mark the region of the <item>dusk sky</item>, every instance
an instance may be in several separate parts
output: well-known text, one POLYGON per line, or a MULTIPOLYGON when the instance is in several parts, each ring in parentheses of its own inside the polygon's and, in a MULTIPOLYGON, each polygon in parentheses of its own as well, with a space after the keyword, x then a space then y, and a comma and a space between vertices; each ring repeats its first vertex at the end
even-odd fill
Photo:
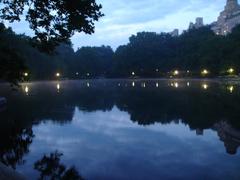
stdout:
MULTIPOLYGON (((110 45, 115 49, 117 46, 128 43, 128 39, 131 35, 141 31, 166 32, 172 31, 173 29, 177 28, 181 30, 187 29, 190 21, 195 21, 195 17, 203 17, 205 25, 216 20, 219 14, 223 9, 226 2, 226 0, 151 0, 117 0, 119 1, 111 0, 96 0, 103 5, 102 11, 105 15, 96 25, 95 34, 93 35, 76 34, 72 39, 75 49, 82 46, 93 46, 110 45)), ((31 35, 28 25, 24 22, 13 24, 13 29, 18 33, 24 33, 31 35)))

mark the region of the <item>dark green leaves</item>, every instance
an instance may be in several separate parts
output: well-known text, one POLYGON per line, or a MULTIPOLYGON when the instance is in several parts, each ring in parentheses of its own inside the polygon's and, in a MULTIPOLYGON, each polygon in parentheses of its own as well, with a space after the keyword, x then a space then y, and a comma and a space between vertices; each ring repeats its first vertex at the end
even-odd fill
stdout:
POLYGON ((98 19, 104 15, 100 12, 102 6, 97 4, 94 0, 3 0, 1 1, 2 8, 0 12, 1 19, 6 20, 10 22, 19 21, 23 15, 26 16, 26 20, 30 23, 30 27, 35 33, 35 35, 33 43, 38 47, 43 50, 47 50, 52 51, 54 47, 58 45, 59 43, 67 41, 75 32, 83 32, 91 35, 94 31, 94 22, 100 20, 98 19))

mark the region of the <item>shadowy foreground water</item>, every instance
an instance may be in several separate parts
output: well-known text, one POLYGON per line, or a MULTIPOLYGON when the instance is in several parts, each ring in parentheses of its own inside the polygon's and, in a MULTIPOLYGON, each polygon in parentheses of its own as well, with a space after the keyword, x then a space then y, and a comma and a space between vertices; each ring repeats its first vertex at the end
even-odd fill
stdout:
POLYGON ((17 91, 12 91, 8 85, 0 83, 0 96, 6 97, 8 101, 7 106, 0 110, 0 162, 22 173, 29 179, 45 178, 68 179, 225 179, 240 179, 240 154, 239 150, 240 142, 240 86, 236 83, 202 80, 96 80, 90 81, 38 82, 21 84, 21 88, 17 91))

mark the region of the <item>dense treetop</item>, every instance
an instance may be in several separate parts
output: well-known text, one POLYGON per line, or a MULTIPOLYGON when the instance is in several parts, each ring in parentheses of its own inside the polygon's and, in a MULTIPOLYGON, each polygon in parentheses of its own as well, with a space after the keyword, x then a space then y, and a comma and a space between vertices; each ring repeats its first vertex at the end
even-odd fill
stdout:
POLYGON ((219 36, 214 34, 209 27, 205 27, 188 31, 177 37, 173 37, 167 33, 163 33, 159 34, 151 32, 141 32, 130 37, 128 44, 118 47, 115 52, 109 46, 93 47, 82 47, 74 52, 71 42, 64 44, 60 44, 54 51, 54 55, 47 55, 34 48, 30 45, 30 41, 28 37, 23 35, 16 35, 12 30, 1 25, 0 40, 0 66, 1 70, 0 77, 3 79, 10 79, 15 76, 15 79, 24 72, 27 71, 30 79, 56 79, 55 73, 59 72, 62 78, 69 78, 73 79, 84 78, 98 78, 102 77, 113 78, 125 78, 132 77, 132 71, 135 77, 169 77, 169 73, 176 69, 183 72, 190 71, 192 77, 199 77, 202 69, 207 69, 211 72, 210 75, 215 76, 228 74, 227 69, 234 68, 234 74, 239 73, 240 65, 240 26, 236 27, 231 34, 224 36, 219 36))
POLYGON ((116 50, 114 58, 115 62, 114 71, 117 77, 118 75, 127 76, 133 71, 140 76, 159 76, 161 72, 166 73, 175 69, 183 71, 199 72, 203 69, 207 69, 211 71, 213 75, 217 75, 226 73, 226 70, 232 67, 236 70, 240 68, 240 26, 236 27, 231 34, 224 36, 219 36, 213 33, 214 32, 208 26, 197 29, 193 29, 185 32, 181 35, 177 37, 173 37, 167 33, 155 34, 157 33, 145 32, 139 33, 130 37, 128 45, 121 46, 116 50))
POLYGON ((13 0, 0 0, 1 9, 0 14, 1 19, 11 22, 18 21, 22 20, 22 16, 25 16, 26 21, 28 21, 31 29, 35 32, 34 43, 40 47, 44 50, 50 50, 61 42, 65 42, 76 32, 84 32, 91 35, 94 31, 94 22, 104 15, 100 12, 102 6, 96 3, 95 0, 13 0))

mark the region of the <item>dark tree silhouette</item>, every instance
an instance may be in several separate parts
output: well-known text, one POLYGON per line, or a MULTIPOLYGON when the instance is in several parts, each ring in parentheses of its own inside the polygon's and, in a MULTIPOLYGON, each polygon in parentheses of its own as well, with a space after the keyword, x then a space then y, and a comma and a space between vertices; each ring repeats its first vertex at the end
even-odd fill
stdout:
POLYGON ((0 153, 0 161, 6 165, 14 169, 16 168, 16 165, 25 163, 25 161, 23 158, 29 151, 29 147, 34 137, 32 129, 30 128, 23 129, 13 128, 8 136, 9 137, 1 137, 0 153))
POLYGON ((35 169, 40 172, 40 178, 38 179, 44 179, 49 178, 52 180, 60 180, 58 179, 65 180, 70 180, 68 179, 75 180, 83 180, 83 178, 82 178, 74 167, 72 167, 68 169, 62 164, 60 162, 61 159, 60 159, 63 154, 58 152, 59 151, 54 151, 56 152, 52 153, 48 156, 44 155, 43 158, 35 163, 34 166, 35 169))
POLYGON ((15 35, 11 29, 7 28, 1 23, 0 24, 0 79, 4 79, 13 83, 16 83, 19 79, 20 81, 20 73, 24 71, 26 68, 24 64, 23 58, 20 54, 19 51, 16 50, 16 44, 17 37, 16 39, 15 35), (14 45, 14 46, 12 45, 13 43, 14 45))
POLYGON ((26 20, 30 23, 30 27, 35 33, 34 44, 39 46, 42 50, 53 50, 53 47, 55 47, 61 42, 65 42, 76 32, 83 32, 91 35, 94 31, 94 22, 99 20, 103 15, 100 10, 101 10, 102 6, 97 4, 94 0, 40 0, 42 1, 34 0, 0 0, 0 4, 2 8, 0 14, 1 19, 11 22, 17 21, 21 21, 22 17, 26 13, 26 20))

